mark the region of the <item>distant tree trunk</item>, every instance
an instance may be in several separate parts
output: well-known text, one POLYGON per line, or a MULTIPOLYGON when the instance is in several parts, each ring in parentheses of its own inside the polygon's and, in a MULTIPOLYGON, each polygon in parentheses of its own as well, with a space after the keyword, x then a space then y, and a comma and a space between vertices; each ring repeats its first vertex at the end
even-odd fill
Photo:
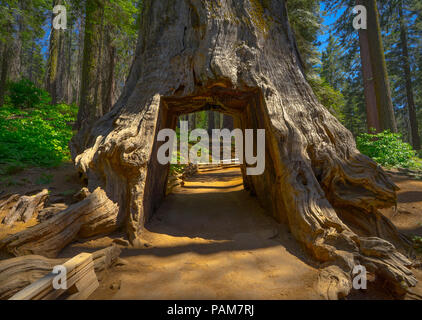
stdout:
POLYGON ((72 98, 73 94, 72 89, 72 71, 71 73, 72 67, 72 43, 73 25, 73 21, 71 22, 69 26, 69 31, 66 35, 66 56, 67 54, 66 62, 66 69, 67 81, 65 89, 66 91, 66 101, 68 104, 72 103, 72 98))
POLYGON ((116 54, 116 49, 113 43, 112 34, 112 27, 106 27, 104 31, 103 45, 100 54, 101 58, 101 67, 102 77, 100 85, 101 99, 101 103, 102 113, 104 114, 110 111, 114 103, 114 92, 115 76, 116 54))
POLYGON ((222 114, 219 112, 217 112, 215 116, 215 127, 216 129, 220 129, 222 124, 222 120, 223 114, 222 114))
POLYGON ((34 59, 33 59, 35 48, 34 44, 36 43, 32 42, 30 53, 29 60, 29 64, 28 77, 31 82, 35 82, 33 75, 33 71, 34 59))
POLYGON ((369 49, 374 82, 375 91, 377 102, 378 115, 380 123, 381 130, 389 130, 393 132, 397 132, 397 128, 392 101, 391 96, 391 92, 388 77, 380 28, 379 17, 376 0, 361 0, 367 9, 367 18, 368 16, 367 30, 369 49))
POLYGON ((233 117, 225 114, 223 116, 223 126, 221 127, 226 128, 230 130, 233 130, 234 126, 234 124, 233 117))
MULTIPOLYGON (((377 133, 380 132, 380 126, 377 107, 377 103, 375 91, 371 61, 369 49, 368 38, 367 30, 363 29, 359 30, 360 53, 362 68, 362 72, 364 88, 366 110, 367 116, 367 122, 368 132, 371 132, 371 129, 375 129, 377 133)), ((357 5, 362 4, 362 0, 357 0, 357 5)))
POLYGON ((98 86, 99 76, 98 71, 99 55, 101 44, 101 39, 102 29, 101 22, 103 21, 104 5, 103 0, 86 1, 86 12, 85 25, 84 44, 82 68, 81 90, 80 105, 77 120, 76 128, 82 131, 103 115, 101 106, 98 103, 98 86))
MULTIPOLYGON (((9 64, 8 79, 12 81, 17 81, 21 79, 22 73, 22 55, 23 57, 22 50, 23 41, 24 24, 22 16, 19 13, 16 17, 16 22, 13 29, 11 27, 12 33, 11 40, 11 45, 9 48, 9 64)), ((19 9, 23 11, 23 2, 19 2, 19 9)))
MULTIPOLYGON (((49 51, 49 55, 47 69, 46 86, 46 90, 50 93, 52 100, 52 104, 57 104, 58 100, 59 83, 61 75, 59 71, 60 69, 59 65, 64 61, 59 62, 59 57, 60 57, 63 39, 64 33, 62 30, 58 30, 54 29, 53 24, 54 14, 52 14, 51 19, 51 29, 49 51)), ((57 5, 62 5, 63 1, 61 0, 53 0, 53 7, 57 5)))
POLYGON ((78 42, 77 46, 78 50, 77 55, 77 59, 75 68, 76 72, 74 72, 75 77, 74 81, 73 90, 73 101, 80 105, 81 100, 82 74, 82 70, 84 51, 84 33, 85 19, 85 15, 82 14, 80 18, 79 23, 77 27, 77 32, 78 36, 77 41, 78 42))
POLYGON ((418 125, 416 111, 412 82, 410 63, 408 48, 408 38, 407 34, 408 32, 405 20, 403 14, 403 0, 401 0, 399 7, 400 29, 400 44, 402 51, 402 65, 405 78, 407 102, 409 118, 411 138, 412 147, 416 150, 420 150, 421 148, 418 125))
POLYGON ((362 67, 362 72, 364 87, 365 101, 367 116, 367 122, 368 132, 371 132, 372 128, 376 130, 376 132, 380 132, 380 126, 377 107, 375 89, 373 80, 373 76, 368 45, 367 30, 360 30, 359 33, 360 47, 360 51, 362 67))
POLYGON ((6 87, 9 69, 9 64, 10 48, 6 42, 3 46, 1 61, 1 66, 0 87, 0 107, 3 106, 4 102, 4 98, 6 91, 6 87))
POLYGON ((215 126, 215 122, 214 111, 210 110, 207 114, 208 114, 208 132, 211 137, 212 131, 213 128, 214 130, 215 126))
POLYGON ((188 115, 188 120, 189 130, 192 130, 196 128, 196 118, 195 113, 192 113, 188 115))

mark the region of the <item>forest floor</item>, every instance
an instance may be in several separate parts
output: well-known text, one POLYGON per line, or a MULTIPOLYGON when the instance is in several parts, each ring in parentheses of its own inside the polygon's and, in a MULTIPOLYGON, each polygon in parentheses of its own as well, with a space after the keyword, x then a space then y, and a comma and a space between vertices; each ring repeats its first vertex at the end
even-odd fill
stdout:
MULTIPOLYGON (((200 172, 187 180, 183 187, 176 187, 163 203, 143 232, 143 244, 138 248, 123 247, 121 258, 126 262, 109 270, 99 288, 89 299, 321 299, 315 287, 318 276, 318 265, 306 255, 286 227, 275 222, 249 193, 243 189, 241 173, 237 167, 200 172)), ((24 193, 36 189, 49 188, 52 202, 72 203, 72 195, 81 188, 71 164, 66 164, 58 168, 48 169, 29 169, 0 181, 0 191, 24 193)), ((404 234, 422 236, 422 179, 407 171, 391 170, 392 178, 401 189, 398 193, 398 210, 388 209, 382 210, 404 234)), ((64 249, 59 257, 71 257, 83 251, 91 252, 112 244, 114 240, 124 237, 119 232, 108 236, 78 241, 64 249)), ((348 299, 392 299, 379 285, 370 285, 368 290, 352 293, 348 299)), ((5 226, 0 224, 0 238, 36 223, 34 218, 26 224, 18 223, 6 231, 5 226)), ((422 294, 422 270, 413 270, 420 281, 415 291, 422 294)))

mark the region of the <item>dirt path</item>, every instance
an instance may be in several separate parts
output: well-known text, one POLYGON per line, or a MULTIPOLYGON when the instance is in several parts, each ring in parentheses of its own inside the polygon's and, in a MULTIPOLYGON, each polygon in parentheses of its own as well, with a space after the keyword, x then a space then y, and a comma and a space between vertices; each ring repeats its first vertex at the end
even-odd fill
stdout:
MULTIPOLYGON (((318 272, 313 261, 305 254, 289 232, 287 227, 276 223, 243 188, 239 168, 204 172, 191 178, 184 187, 178 187, 168 196, 143 233, 145 245, 141 249, 124 248, 121 257, 127 261, 126 265, 113 268, 101 283, 101 287, 90 298, 97 299, 320 299, 315 289, 318 272)), ((73 167, 68 163, 58 168, 46 169, 30 169, 0 180, 0 192, 23 194, 33 189, 48 188, 51 192, 51 202, 73 203, 72 196, 81 186, 73 167), (38 182, 44 175, 53 177, 43 185, 38 182)), ((410 236, 418 235, 422 238, 422 177, 395 170, 390 172, 394 181, 401 189, 398 193, 398 207, 396 211, 391 208, 382 211, 397 227, 400 231, 410 236)), ((68 246, 60 253, 60 257, 72 257, 81 252, 91 252, 110 245, 117 238, 123 237, 123 233, 116 233, 108 236, 82 240, 68 246)), ((368 291, 353 291, 346 299, 388 299, 392 298, 383 288, 369 283, 368 291)), ((16 222, 12 229, 0 226, 0 238, 37 223, 35 218, 25 224, 16 222)), ((420 281, 414 291, 422 296, 422 269, 412 269, 420 281)), ((415 251, 411 257, 422 261, 422 253, 415 251)))
POLYGON ((182 187, 178 187, 164 202, 143 234, 148 247, 141 249, 125 249, 121 257, 127 261, 127 265, 116 267, 91 298, 96 299, 316 299, 320 298, 314 288, 318 274, 317 270, 304 262, 307 258, 289 232, 266 215, 255 199, 243 189, 239 168, 233 168, 199 173, 182 187))
POLYGON ((383 214, 389 218, 400 231, 409 236, 422 236, 422 176, 412 176, 397 170, 389 171, 394 181, 400 189, 398 192, 398 206, 396 211, 391 208, 382 210, 383 214))

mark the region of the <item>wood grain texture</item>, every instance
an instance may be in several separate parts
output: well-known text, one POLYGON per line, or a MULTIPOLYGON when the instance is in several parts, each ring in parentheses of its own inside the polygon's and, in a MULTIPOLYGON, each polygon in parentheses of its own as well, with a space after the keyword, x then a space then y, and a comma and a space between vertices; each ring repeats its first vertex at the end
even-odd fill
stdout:
MULTIPOLYGON (((56 265, 62 265, 69 259, 51 259, 35 255, 29 255, 0 261, 0 300, 8 299, 16 293, 40 279, 51 272, 56 265)), ((107 248, 96 251, 90 255, 95 270, 96 278, 101 281, 105 271, 113 265, 117 260, 121 251, 117 246, 112 246, 107 248)), ((70 293, 69 298, 74 299, 78 298, 78 295, 73 296, 70 293)), ((49 281, 47 286, 51 285, 51 281, 49 281)), ((87 285, 92 285, 90 281, 87 285)))
POLYGON ((83 200, 70 206, 65 210, 55 214, 51 218, 44 221, 39 224, 7 237, 0 241, 0 250, 8 254, 16 256, 33 254, 46 256, 51 258, 56 256, 66 245, 79 238, 85 238, 101 234, 107 234, 117 229, 121 223, 118 217, 118 205, 110 200, 101 188, 97 188, 93 193, 83 200))

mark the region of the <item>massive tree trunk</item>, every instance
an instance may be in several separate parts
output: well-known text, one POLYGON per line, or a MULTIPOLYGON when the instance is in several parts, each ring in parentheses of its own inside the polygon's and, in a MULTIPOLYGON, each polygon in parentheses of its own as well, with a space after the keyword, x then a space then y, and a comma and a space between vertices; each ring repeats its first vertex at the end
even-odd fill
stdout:
POLYGON ((288 224, 292 233, 315 259, 324 263, 324 275, 333 276, 334 294, 347 294, 351 288, 351 279, 354 266, 362 264, 385 279, 397 293, 402 293, 417 282, 407 267, 411 264, 390 242, 400 247, 400 236, 392 224, 379 213, 378 209, 396 205, 396 186, 376 163, 358 152, 352 134, 317 101, 301 70, 284 2, 280 0, 227 0, 223 1, 179 0, 146 0, 144 9, 136 57, 123 93, 112 110, 96 122, 86 140, 73 139, 71 145, 75 163, 85 177, 91 190, 99 186, 103 188, 111 200, 119 204, 120 216, 126 218, 126 228, 130 241, 135 244, 142 235, 144 224, 151 216, 164 197, 169 165, 159 165, 156 155, 159 144, 156 140, 157 131, 163 128, 175 128, 177 117, 182 114, 212 109, 234 116, 236 124, 243 129, 266 129, 265 173, 258 176, 244 176, 244 182, 273 216, 277 220, 288 224))
POLYGON ((391 96, 391 92, 385 59, 384 50, 381 34, 381 30, 379 20, 379 15, 376 0, 362 0, 362 3, 367 7, 367 32, 369 48, 371 60, 372 71, 378 111, 378 117, 380 122, 381 130, 389 130, 392 132, 397 132, 397 128, 391 96))
POLYGON ((409 118, 410 127, 411 141, 412 145, 415 150, 420 150, 421 148, 418 125, 416 111, 413 89, 412 82, 411 70, 410 65, 410 60, 408 46, 408 32, 406 23, 405 19, 403 15, 403 1, 400 1, 399 7, 400 29, 400 44, 402 51, 402 67, 404 72, 407 102, 409 118))

